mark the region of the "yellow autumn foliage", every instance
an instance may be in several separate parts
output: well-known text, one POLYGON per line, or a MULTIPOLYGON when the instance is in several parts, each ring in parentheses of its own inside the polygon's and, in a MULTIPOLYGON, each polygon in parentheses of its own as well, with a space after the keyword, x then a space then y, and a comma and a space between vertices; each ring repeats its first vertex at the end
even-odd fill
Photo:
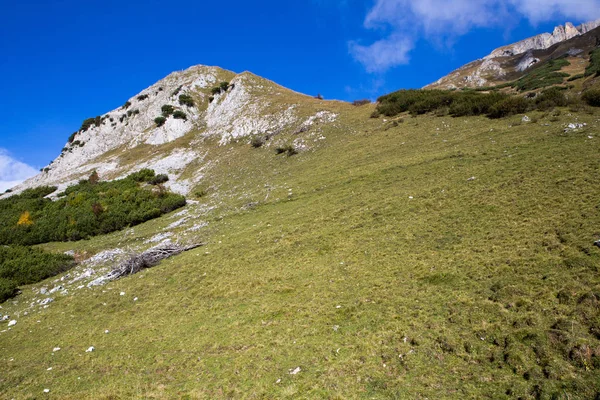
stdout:
POLYGON ((17 225, 22 226, 28 226, 33 224, 29 211, 26 211, 22 213, 17 223, 17 225))

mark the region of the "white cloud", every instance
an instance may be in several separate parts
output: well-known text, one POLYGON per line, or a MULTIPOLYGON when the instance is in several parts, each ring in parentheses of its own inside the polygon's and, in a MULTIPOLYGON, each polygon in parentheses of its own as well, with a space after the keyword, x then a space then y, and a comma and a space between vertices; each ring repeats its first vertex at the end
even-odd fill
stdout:
POLYGON ((592 20, 600 17, 600 0, 420 0, 377 0, 365 18, 364 26, 369 29, 381 31, 383 38, 368 45, 359 45, 355 42, 350 42, 350 52, 356 60, 363 64, 368 72, 383 72, 392 67, 407 63, 414 44, 420 36, 438 42, 453 39, 467 33, 475 28, 500 26, 512 20, 526 19, 532 24, 561 18, 566 20, 573 19, 577 21, 592 20))
POLYGON ((26 179, 35 175, 39 172, 36 169, 11 157, 7 150, 0 148, 0 193, 19 184, 26 179))
POLYGON ((364 65, 368 72, 380 72, 385 70, 391 65, 399 65, 409 63, 409 53, 413 48, 413 43, 411 39, 392 36, 388 38, 380 40, 368 46, 362 46, 355 42, 350 42, 349 45, 350 52, 356 60, 360 62, 364 65))

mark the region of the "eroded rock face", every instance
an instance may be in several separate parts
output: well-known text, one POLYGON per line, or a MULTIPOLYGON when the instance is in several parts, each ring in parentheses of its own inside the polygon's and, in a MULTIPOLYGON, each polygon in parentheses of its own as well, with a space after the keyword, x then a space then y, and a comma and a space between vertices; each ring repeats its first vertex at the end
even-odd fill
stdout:
POLYGON ((554 30, 552 34, 548 33, 544 33, 495 50, 483 59, 486 59, 517 55, 533 50, 547 49, 555 44, 568 40, 576 36, 583 34, 600 26, 600 20, 595 20, 576 27, 568 21, 565 26, 557 26, 554 30))
MULTIPOLYGON (((492 51, 488 56, 470 63, 433 83, 424 88, 444 88, 449 89, 459 87, 480 87, 489 85, 491 81, 498 80, 511 72, 501 66, 501 61, 507 57, 512 57, 524 54, 517 65, 510 68, 519 72, 523 72, 537 64, 540 60, 532 55, 534 50, 546 50, 554 45, 584 34, 600 26, 600 19, 576 26, 569 22, 562 26, 557 26, 552 33, 544 33, 492 51)), ((577 48, 568 54, 579 54, 577 48)))

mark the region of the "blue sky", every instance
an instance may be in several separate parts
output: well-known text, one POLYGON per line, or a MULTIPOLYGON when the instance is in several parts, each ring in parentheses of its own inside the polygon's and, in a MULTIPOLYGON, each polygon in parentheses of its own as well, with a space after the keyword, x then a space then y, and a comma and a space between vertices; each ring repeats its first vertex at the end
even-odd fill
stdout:
POLYGON ((248 70, 297 91, 313 95, 320 93, 327 99, 350 100, 375 97, 397 89, 422 87, 468 62, 486 55, 495 48, 542 32, 551 31, 555 25, 569 21, 577 23, 600 17, 600 0, 301 0, 293 2, 268 0, 248 1, 226 0, 210 2, 203 1, 53 0, 0 0, 2 11, 0 18, 0 108, 3 112, 0 127, 0 190, 46 165, 59 154, 68 136, 80 126, 82 120, 107 112, 123 104, 125 100, 172 72, 197 64, 215 65, 237 72, 248 70))

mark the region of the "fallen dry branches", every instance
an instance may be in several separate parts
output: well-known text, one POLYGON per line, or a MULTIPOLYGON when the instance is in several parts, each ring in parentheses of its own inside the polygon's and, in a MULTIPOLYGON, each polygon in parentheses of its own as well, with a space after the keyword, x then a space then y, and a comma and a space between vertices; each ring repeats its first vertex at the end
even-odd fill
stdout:
POLYGON ((197 244, 186 246, 182 246, 175 244, 168 244, 163 246, 150 249, 138 254, 134 254, 129 258, 123 262, 117 267, 107 274, 89 283, 88 286, 100 285, 110 281, 118 279, 125 276, 134 274, 144 269, 152 267, 156 265, 162 260, 181 253, 187 251, 194 249, 203 245, 204 244, 197 244))

